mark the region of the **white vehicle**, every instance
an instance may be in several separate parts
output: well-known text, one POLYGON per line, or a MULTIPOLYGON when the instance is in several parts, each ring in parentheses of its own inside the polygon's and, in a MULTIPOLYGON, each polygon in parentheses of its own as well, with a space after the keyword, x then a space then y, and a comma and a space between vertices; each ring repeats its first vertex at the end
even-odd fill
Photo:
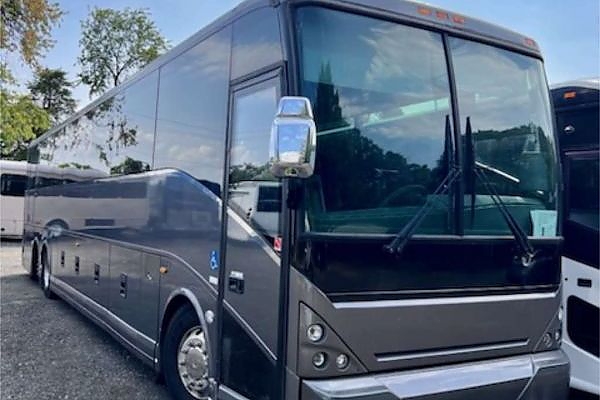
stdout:
POLYGON ((0 230, 0 236, 3 238, 21 238, 23 229, 24 201, 24 194, 27 187, 27 163, 23 161, 18 161, 0 160, 0 217, 1 221, 0 230))
POLYGON ((600 394, 599 321, 600 291, 599 252, 599 136, 599 107, 600 79, 590 79, 563 83, 552 88, 552 94, 555 107, 565 185, 563 233, 565 240, 562 275, 563 273, 563 306, 565 311, 563 348, 571 361, 571 387, 598 395, 600 394))
POLYGON ((240 208, 243 215, 259 230, 265 233, 266 236, 273 240, 278 236, 279 228, 279 214, 281 210, 281 186, 279 182, 275 181, 242 181, 230 187, 229 195, 232 202, 240 208))

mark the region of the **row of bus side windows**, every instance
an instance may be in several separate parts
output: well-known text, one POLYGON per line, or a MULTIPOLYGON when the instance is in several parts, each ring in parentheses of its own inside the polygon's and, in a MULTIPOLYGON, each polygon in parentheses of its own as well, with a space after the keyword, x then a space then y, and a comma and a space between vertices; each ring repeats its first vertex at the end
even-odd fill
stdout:
MULTIPOLYGON (((86 171, 83 178, 130 174, 143 172, 158 168, 178 168, 201 180, 217 184, 222 183, 229 88, 229 81, 281 60, 282 56, 278 22, 275 9, 265 8, 253 12, 204 40, 110 98, 72 122, 60 131, 40 142, 37 147, 37 163, 59 170, 86 171)), ((64 178, 53 181, 37 180, 36 187, 65 183, 64 178)))

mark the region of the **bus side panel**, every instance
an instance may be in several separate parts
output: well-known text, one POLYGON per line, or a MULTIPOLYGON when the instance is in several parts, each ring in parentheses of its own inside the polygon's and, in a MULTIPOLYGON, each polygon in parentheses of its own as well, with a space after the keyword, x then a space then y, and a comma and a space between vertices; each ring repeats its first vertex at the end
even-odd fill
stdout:
POLYGON ((1 229, 1 236, 4 238, 20 238, 23 233, 24 198, 25 197, 11 196, 2 196, 2 200, 0 203, 1 229))

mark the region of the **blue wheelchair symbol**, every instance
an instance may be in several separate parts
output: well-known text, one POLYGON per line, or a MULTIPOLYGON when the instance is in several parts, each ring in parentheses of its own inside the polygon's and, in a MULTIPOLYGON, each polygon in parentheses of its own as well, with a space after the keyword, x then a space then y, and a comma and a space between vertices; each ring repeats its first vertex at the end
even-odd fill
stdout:
POLYGON ((213 250, 210 254, 210 266, 211 270, 216 270, 219 268, 218 253, 217 251, 213 250))

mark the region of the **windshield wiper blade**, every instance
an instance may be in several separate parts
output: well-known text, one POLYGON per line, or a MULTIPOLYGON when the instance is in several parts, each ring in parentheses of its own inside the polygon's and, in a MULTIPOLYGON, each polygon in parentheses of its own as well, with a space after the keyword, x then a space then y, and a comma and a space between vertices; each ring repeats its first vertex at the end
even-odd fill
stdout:
POLYGON ((431 195, 427 199, 424 205, 418 211, 415 215, 394 238, 390 244, 384 246, 384 250, 389 253, 401 253, 404 248, 414 233, 433 206, 432 198, 447 193, 461 173, 460 169, 451 161, 454 156, 451 134, 451 129, 449 116, 446 116, 445 137, 445 150, 449 168, 448 174, 444 178, 440 184, 431 195))
MULTIPOLYGON (((536 252, 528 239, 527 235, 507 209, 506 205, 489 180, 484 172, 484 168, 478 165, 475 160, 474 148, 472 140, 472 131, 470 117, 466 118, 465 138, 467 141, 467 150, 471 153, 465 155, 465 158, 471 162, 467 164, 469 175, 479 178, 494 203, 499 210, 512 233, 521 251, 521 262, 523 266, 529 266, 535 260, 536 252)), ((475 192, 475 186, 473 181, 472 195, 474 198, 475 192)), ((472 198, 471 208, 472 214, 474 210, 474 201, 472 198)))
POLYGON ((425 203, 414 216, 395 237, 390 244, 383 247, 388 253, 401 253, 409 240, 433 206, 433 201, 430 200, 436 196, 445 194, 452 186, 455 181, 461 174, 459 168, 453 167, 433 193, 427 199, 425 203))

